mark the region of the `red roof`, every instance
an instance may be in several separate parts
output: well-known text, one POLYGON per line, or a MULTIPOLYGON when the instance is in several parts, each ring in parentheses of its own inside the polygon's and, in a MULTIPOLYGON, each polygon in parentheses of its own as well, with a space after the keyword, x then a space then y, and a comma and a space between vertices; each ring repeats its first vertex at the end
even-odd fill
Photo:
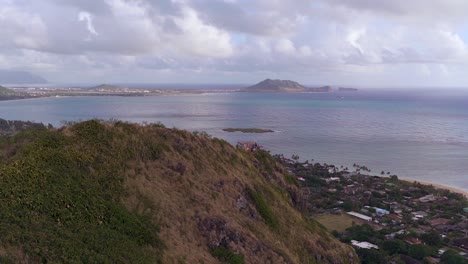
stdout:
POLYGON ((442 218, 436 218, 438 219, 434 219, 430 221, 430 225, 433 226, 444 225, 450 222, 451 221, 450 219, 442 218))
POLYGON ((388 214, 387 217, 395 221, 401 221, 402 219, 402 218, 394 214, 388 214))
POLYGON ((404 241, 406 241, 411 244, 420 244, 422 243, 421 240, 418 239, 418 238, 410 237, 412 238, 408 238, 404 241))

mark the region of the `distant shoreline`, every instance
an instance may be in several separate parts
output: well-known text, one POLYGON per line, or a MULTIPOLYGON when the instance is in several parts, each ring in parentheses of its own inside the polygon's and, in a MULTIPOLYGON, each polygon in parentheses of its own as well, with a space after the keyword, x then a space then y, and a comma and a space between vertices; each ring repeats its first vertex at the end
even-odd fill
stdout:
POLYGON ((448 190, 452 192, 461 194, 465 196, 465 198, 468 198, 468 191, 463 190, 455 187, 449 186, 443 184, 426 181, 423 181, 414 179, 406 178, 402 178, 398 177, 398 179, 405 182, 412 183, 416 182, 422 184, 422 185, 431 186, 431 185, 438 189, 444 189, 448 190))

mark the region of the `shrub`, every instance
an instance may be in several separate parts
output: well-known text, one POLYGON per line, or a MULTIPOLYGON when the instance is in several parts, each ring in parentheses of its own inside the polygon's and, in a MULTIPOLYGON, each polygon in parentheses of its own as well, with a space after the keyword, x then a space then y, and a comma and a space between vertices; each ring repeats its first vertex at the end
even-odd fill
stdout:
POLYGON ((277 219, 268 205, 265 201, 261 193, 255 190, 248 188, 250 189, 247 189, 249 197, 253 202, 258 212, 262 217, 266 223, 270 228, 276 230, 279 226, 279 224, 277 219))
POLYGON ((122 180, 125 148, 112 142, 112 133, 106 133, 106 127, 98 121, 89 121, 75 125, 71 128, 76 134, 67 137, 58 132, 45 130, 38 133, 21 135, 29 139, 18 145, 19 149, 11 160, 5 160, 0 169, 0 209, 0 237, 3 244, 21 248, 34 262, 83 263, 114 263, 118 262, 139 263, 151 263, 157 261, 162 245, 158 237, 158 227, 146 217, 129 211, 120 203, 123 192, 122 180))
POLYGON ((219 246, 211 250, 211 254, 215 257, 222 261, 226 263, 233 264, 244 264, 245 262, 244 257, 242 254, 238 254, 233 252, 226 248, 221 246, 219 246))

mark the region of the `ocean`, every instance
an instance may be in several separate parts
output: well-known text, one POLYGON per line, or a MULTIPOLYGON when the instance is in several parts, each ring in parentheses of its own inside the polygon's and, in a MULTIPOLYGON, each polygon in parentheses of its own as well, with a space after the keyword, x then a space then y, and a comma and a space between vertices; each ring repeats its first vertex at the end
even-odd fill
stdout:
POLYGON ((367 166, 377 175, 384 171, 406 178, 443 184, 468 191, 468 91, 443 89, 425 90, 369 90, 354 92, 284 94, 237 93, 214 93, 170 96, 132 97, 104 96, 100 97, 67 97, 31 99, 0 102, 0 118, 15 120, 31 120, 60 126, 62 121, 83 120, 92 118, 125 120, 132 122, 161 122, 167 126, 194 131, 205 131, 212 136, 222 138, 233 144, 243 140, 255 141, 274 154, 281 153, 288 157, 295 153, 303 160, 346 166, 351 168, 354 163, 367 166), (252 134, 222 132, 222 128, 254 127, 274 130, 274 133, 252 134))

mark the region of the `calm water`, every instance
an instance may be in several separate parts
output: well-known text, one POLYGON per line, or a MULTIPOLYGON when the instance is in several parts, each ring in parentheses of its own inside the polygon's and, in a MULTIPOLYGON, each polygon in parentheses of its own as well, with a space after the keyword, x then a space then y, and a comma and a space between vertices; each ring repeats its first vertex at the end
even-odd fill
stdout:
POLYGON ((255 140, 273 153, 298 154, 301 158, 347 166, 356 163, 370 167, 374 172, 389 171, 403 177, 445 184, 468 191, 468 92, 446 90, 441 92, 433 91, 412 92, 408 91, 361 91, 356 93, 306 94, 247 94, 243 93, 142 97, 77 97, 47 98, 0 102, 0 117, 6 119, 30 120, 59 125, 61 120, 82 120, 92 118, 113 118, 137 122, 147 121, 152 122, 161 121, 168 127, 205 131, 214 136, 223 138, 234 144, 240 140, 255 140), (221 130, 227 127, 253 127, 273 129, 276 133, 258 134, 227 133, 221 130))

